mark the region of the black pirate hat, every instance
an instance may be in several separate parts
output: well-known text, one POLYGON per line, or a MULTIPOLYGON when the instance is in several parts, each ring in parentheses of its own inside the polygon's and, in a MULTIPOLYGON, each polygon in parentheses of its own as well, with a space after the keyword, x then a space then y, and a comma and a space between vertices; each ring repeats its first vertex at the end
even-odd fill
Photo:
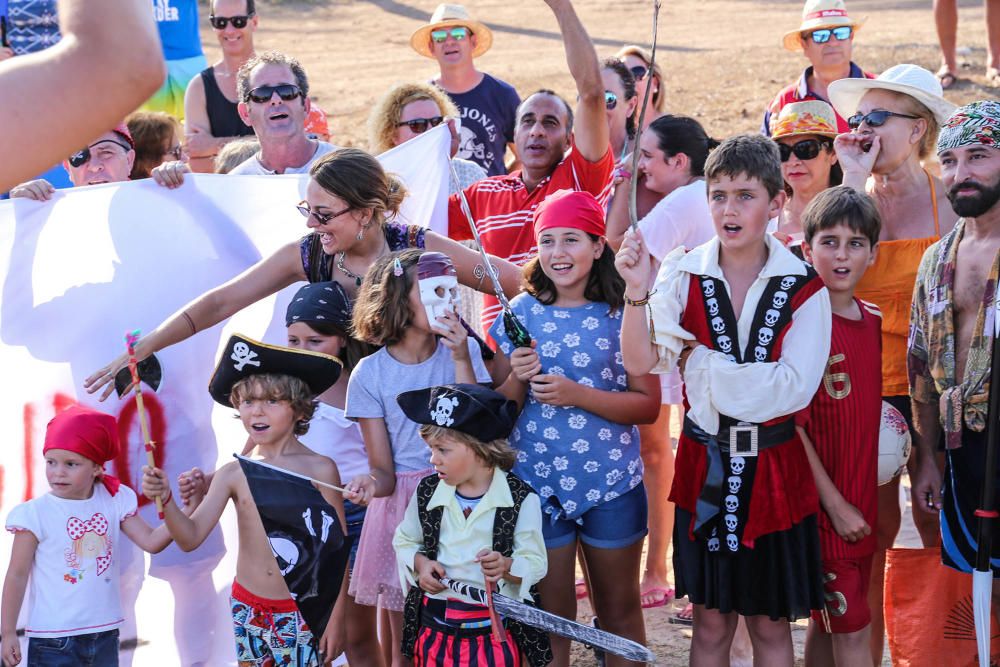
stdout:
POLYGON ((216 402, 231 408, 230 397, 233 386, 242 379, 258 374, 278 374, 296 377, 306 383, 315 396, 320 394, 335 384, 342 370, 342 363, 337 357, 315 352, 265 344, 235 333, 227 342, 209 384, 209 392, 216 402))
POLYGON ((518 417, 519 409, 516 402, 508 400, 501 394, 477 384, 450 384, 405 392, 398 395, 396 401, 409 419, 420 424, 434 425, 463 432, 485 442, 508 437, 518 417))

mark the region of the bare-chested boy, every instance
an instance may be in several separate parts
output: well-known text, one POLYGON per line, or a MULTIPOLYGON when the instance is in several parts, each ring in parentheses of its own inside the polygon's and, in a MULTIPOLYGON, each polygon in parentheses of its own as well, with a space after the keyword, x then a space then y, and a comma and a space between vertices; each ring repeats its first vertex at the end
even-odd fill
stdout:
MULTIPOLYGON (((276 561, 248 485, 238 461, 223 465, 215 474, 205 496, 189 519, 171 499, 164 508, 166 525, 171 536, 185 552, 198 547, 217 523, 230 499, 236 507, 239 543, 236 578, 231 592, 238 665, 277 664, 304 667, 320 664, 315 640, 292 599, 276 561)), ((340 360, 329 355, 262 344, 235 334, 228 342, 208 389, 217 402, 236 408, 253 445, 248 457, 337 486, 341 484, 336 463, 302 445, 295 436, 304 434, 315 407, 313 398, 335 383, 341 370, 340 360)), ((145 468, 142 491, 150 498, 166 493, 166 480, 161 469, 145 468)), ((334 646, 332 623, 319 641, 319 651, 326 656, 337 656, 344 647, 334 646)), ((342 497, 321 487, 325 499, 335 508, 341 526, 345 526, 342 497)))
MULTIPOLYGON (((984 471, 987 405, 996 302, 1000 240, 1000 102, 987 99, 958 108, 942 127, 938 144, 942 175, 953 210, 961 216, 954 229, 927 250, 921 263, 913 298, 908 363, 916 433, 917 474, 913 488, 913 505, 931 513, 941 511, 942 559, 946 565, 965 572, 972 572, 977 548, 973 538, 978 523, 975 514, 985 474, 1000 482, 998 470, 984 471), (944 483, 935 462, 935 452, 943 429, 946 442, 944 483)), ((994 567, 994 600, 1000 599, 1000 568, 994 567)), ((994 541, 992 559, 1000 557, 1000 541, 994 541)))

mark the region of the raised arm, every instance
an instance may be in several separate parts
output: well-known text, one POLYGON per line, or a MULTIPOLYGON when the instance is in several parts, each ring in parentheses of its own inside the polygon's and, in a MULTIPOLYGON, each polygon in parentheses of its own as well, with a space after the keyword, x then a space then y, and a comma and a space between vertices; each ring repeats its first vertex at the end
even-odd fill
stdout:
POLYGON ((0 161, 0 191, 4 191, 40 173, 117 124, 152 95, 164 80, 165 68, 155 25, 148 0, 121 0, 117 2, 95 2, 83 0, 61 0, 57 6, 62 38, 56 45, 37 53, 4 60, 0 65, 0 88, 8 100, 24 100, 28 104, 0 104, 0 155, 18 157, 0 161), (100 91, 100 104, 93 103, 94 91, 100 91))
POLYGON ((597 162, 609 151, 609 140, 603 83, 600 72, 599 62, 594 45, 576 13, 571 0, 545 0, 556 16, 563 37, 568 67, 575 82, 579 98, 576 114, 574 137, 575 147, 588 162, 597 162))

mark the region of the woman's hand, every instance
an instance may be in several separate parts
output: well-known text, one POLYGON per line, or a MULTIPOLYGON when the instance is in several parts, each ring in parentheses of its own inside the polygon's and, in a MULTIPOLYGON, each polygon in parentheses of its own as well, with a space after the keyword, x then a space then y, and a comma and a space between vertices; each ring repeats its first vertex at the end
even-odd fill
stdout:
POLYGON ((864 183, 872 173, 873 166, 880 152, 880 139, 876 134, 841 133, 834 139, 834 149, 844 174, 844 184, 850 184, 857 189, 857 181, 864 183), (868 147, 867 152, 864 147, 868 147))
MULTIPOLYGON (((101 368, 85 379, 84 383, 84 387, 87 392, 91 394, 100 392, 99 401, 105 401, 115 388, 114 377, 122 369, 128 367, 128 354, 122 354, 106 365, 101 368)), ((134 386, 131 382, 125 393, 130 392, 134 386)), ((137 361, 142 359, 137 357, 137 361)))

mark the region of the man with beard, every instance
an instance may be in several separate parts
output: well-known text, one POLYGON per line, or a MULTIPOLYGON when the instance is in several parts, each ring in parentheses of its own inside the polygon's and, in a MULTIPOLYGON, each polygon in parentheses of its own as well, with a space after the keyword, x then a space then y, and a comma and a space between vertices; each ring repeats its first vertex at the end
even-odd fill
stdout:
MULTIPOLYGON (((958 108, 942 127, 937 145, 943 178, 953 210, 962 217, 953 230, 928 249, 922 259, 913 297, 908 355, 909 382, 914 414, 917 472, 912 490, 913 506, 930 513, 941 511, 942 559, 947 566, 971 573, 976 554, 975 533, 977 520, 975 516, 985 473, 997 483, 998 470, 984 471, 987 408, 998 275, 998 251, 1000 247, 1000 102, 986 99, 958 108), (942 431, 946 442, 944 484, 935 460, 942 431)), ((1000 540, 994 542, 992 558, 1000 557, 1000 540)), ((994 585, 994 602, 1000 600, 1000 587, 994 585)), ((993 566, 994 578, 1000 577, 1000 568, 993 566)))

